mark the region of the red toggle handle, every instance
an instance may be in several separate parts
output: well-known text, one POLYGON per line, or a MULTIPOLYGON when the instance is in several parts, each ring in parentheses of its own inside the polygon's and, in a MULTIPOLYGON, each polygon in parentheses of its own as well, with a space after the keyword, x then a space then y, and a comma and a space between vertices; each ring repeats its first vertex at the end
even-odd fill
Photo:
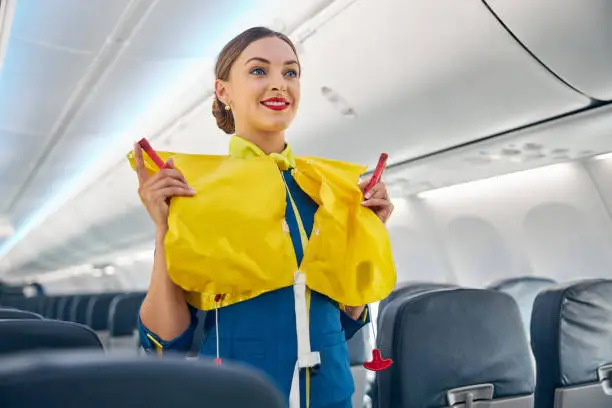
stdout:
POLYGON ((147 139, 146 138, 142 138, 138 143, 140 146, 154 162, 160 169, 166 169, 170 167, 162 160, 151 146, 147 139))
POLYGON ((374 348, 372 351, 373 358, 372 361, 364 363, 363 367, 371 371, 381 371, 385 370, 390 367, 394 362, 390 359, 382 359, 381 352, 378 348, 374 348))
POLYGON ((369 182, 364 190, 364 194, 366 194, 377 184, 381 181, 382 175, 385 168, 388 157, 388 154, 382 153, 379 158, 379 160, 374 172, 369 182))

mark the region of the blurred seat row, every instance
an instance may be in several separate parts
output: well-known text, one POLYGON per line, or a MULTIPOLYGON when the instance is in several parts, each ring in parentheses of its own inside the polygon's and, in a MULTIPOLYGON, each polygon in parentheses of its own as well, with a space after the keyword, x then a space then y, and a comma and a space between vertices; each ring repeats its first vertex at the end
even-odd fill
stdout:
MULTIPOLYGON (((85 326, 95 332, 104 346, 110 351, 119 350, 137 352, 136 328, 138 311, 145 295, 144 291, 131 293, 103 293, 62 296, 43 296, 25 297, 13 296, 0 298, 0 303, 4 308, 0 310, 0 318, 7 318, 7 315, 18 313, 21 319, 37 319, 45 321, 35 326, 46 332, 54 329, 41 329, 44 327, 48 327, 58 321, 74 323, 85 326)), ((14 342, 12 350, 0 349, 0 353, 17 351, 24 346, 14 342)), ((69 324, 61 323, 61 327, 69 327, 69 324)), ((72 324, 73 330, 80 330, 73 328, 79 326, 72 324)), ((31 335, 43 335, 37 332, 31 335)))
MULTIPOLYGON (((377 307, 375 343, 385 358, 394 359, 391 368, 377 373, 366 391, 365 370, 359 365, 369 358, 369 328, 363 329, 349 344, 356 386, 353 407, 403 408, 484 407, 499 408, 612 408, 612 280, 584 280, 565 284, 529 277, 498 282, 485 289, 464 288, 453 285, 424 282, 402 283, 377 307)), ((158 359, 136 354, 135 328, 138 310, 144 293, 112 293, 53 297, 0 297, 0 406, 5 407, 62 407, 66 406, 165 407, 209 406, 238 407, 285 407, 278 393, 263 376, 249 369, 228 364, 218 368, 205 360, 190 361, 174 358, 158 359)))

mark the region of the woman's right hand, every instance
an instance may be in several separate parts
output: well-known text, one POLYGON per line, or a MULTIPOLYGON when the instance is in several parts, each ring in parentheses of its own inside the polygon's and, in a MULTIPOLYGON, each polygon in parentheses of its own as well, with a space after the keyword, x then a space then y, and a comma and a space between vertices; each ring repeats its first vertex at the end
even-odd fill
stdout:
POLYGON ((138 177, 139 183, 138 193, 150 216, 158 230, 167 230, 167 226, 170 199, 175 196, 190 197, 195 195, 195 191, 189 187, 187 181, 179 170, 175 168, 171 158, 167 163, 170 168, 161 170, 153 176, 149 175, 145 167, 142 149, 137 142, 134 147, 136 172, 138 177))

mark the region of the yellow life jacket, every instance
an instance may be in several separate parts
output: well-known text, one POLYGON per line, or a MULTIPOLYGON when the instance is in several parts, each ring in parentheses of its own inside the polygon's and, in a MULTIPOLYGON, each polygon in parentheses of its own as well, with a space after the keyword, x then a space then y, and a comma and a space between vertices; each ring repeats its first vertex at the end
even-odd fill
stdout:
MULTIPOLYGON (((176 168, 180 170, 196 193, 195 197, 175 197, 171 201, 165 247, 168 274, 173 281, 187 292, 187 301, 199 310, 215 309, 215 295, 224 294, 220 307, 251 299, 263 293, 293 285, 298 267, 290 235, 285 221, 286 191, 280 170, 291 169, 296 184, 320 206, 315 214, 313 229, 300 268, 306 277, 306 283, 309 288, 325 295, 343 305, 356 306, 381 300, 391 292, 395 284, 396 276, 389 237, 386 227, 371 210, 362 206, 363 197, 357 182, 366 168, 355 164, 312 157, 294 157, 289 146, 281 153, 267 155, 255 145, 237 136, 231 138, 229 156, 220 156, 157 152, 164 161, 173 158, 176 168)), ((158 171, 156 165, 143 153, 147 170, 151 175, 158 171)), ((127 157, 135 170, 133 151, 127 157)))

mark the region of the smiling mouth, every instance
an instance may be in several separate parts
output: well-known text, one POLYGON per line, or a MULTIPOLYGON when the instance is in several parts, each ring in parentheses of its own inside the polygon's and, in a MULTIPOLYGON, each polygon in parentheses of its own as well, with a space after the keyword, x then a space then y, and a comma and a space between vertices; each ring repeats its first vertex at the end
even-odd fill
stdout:
POLYGON ((273 110, 277 111, 281 111, 286 109, 289 107, 290 103, 286 100, 283 98, 271 98, 260 102, 260 103, 267 108, 273 110))

